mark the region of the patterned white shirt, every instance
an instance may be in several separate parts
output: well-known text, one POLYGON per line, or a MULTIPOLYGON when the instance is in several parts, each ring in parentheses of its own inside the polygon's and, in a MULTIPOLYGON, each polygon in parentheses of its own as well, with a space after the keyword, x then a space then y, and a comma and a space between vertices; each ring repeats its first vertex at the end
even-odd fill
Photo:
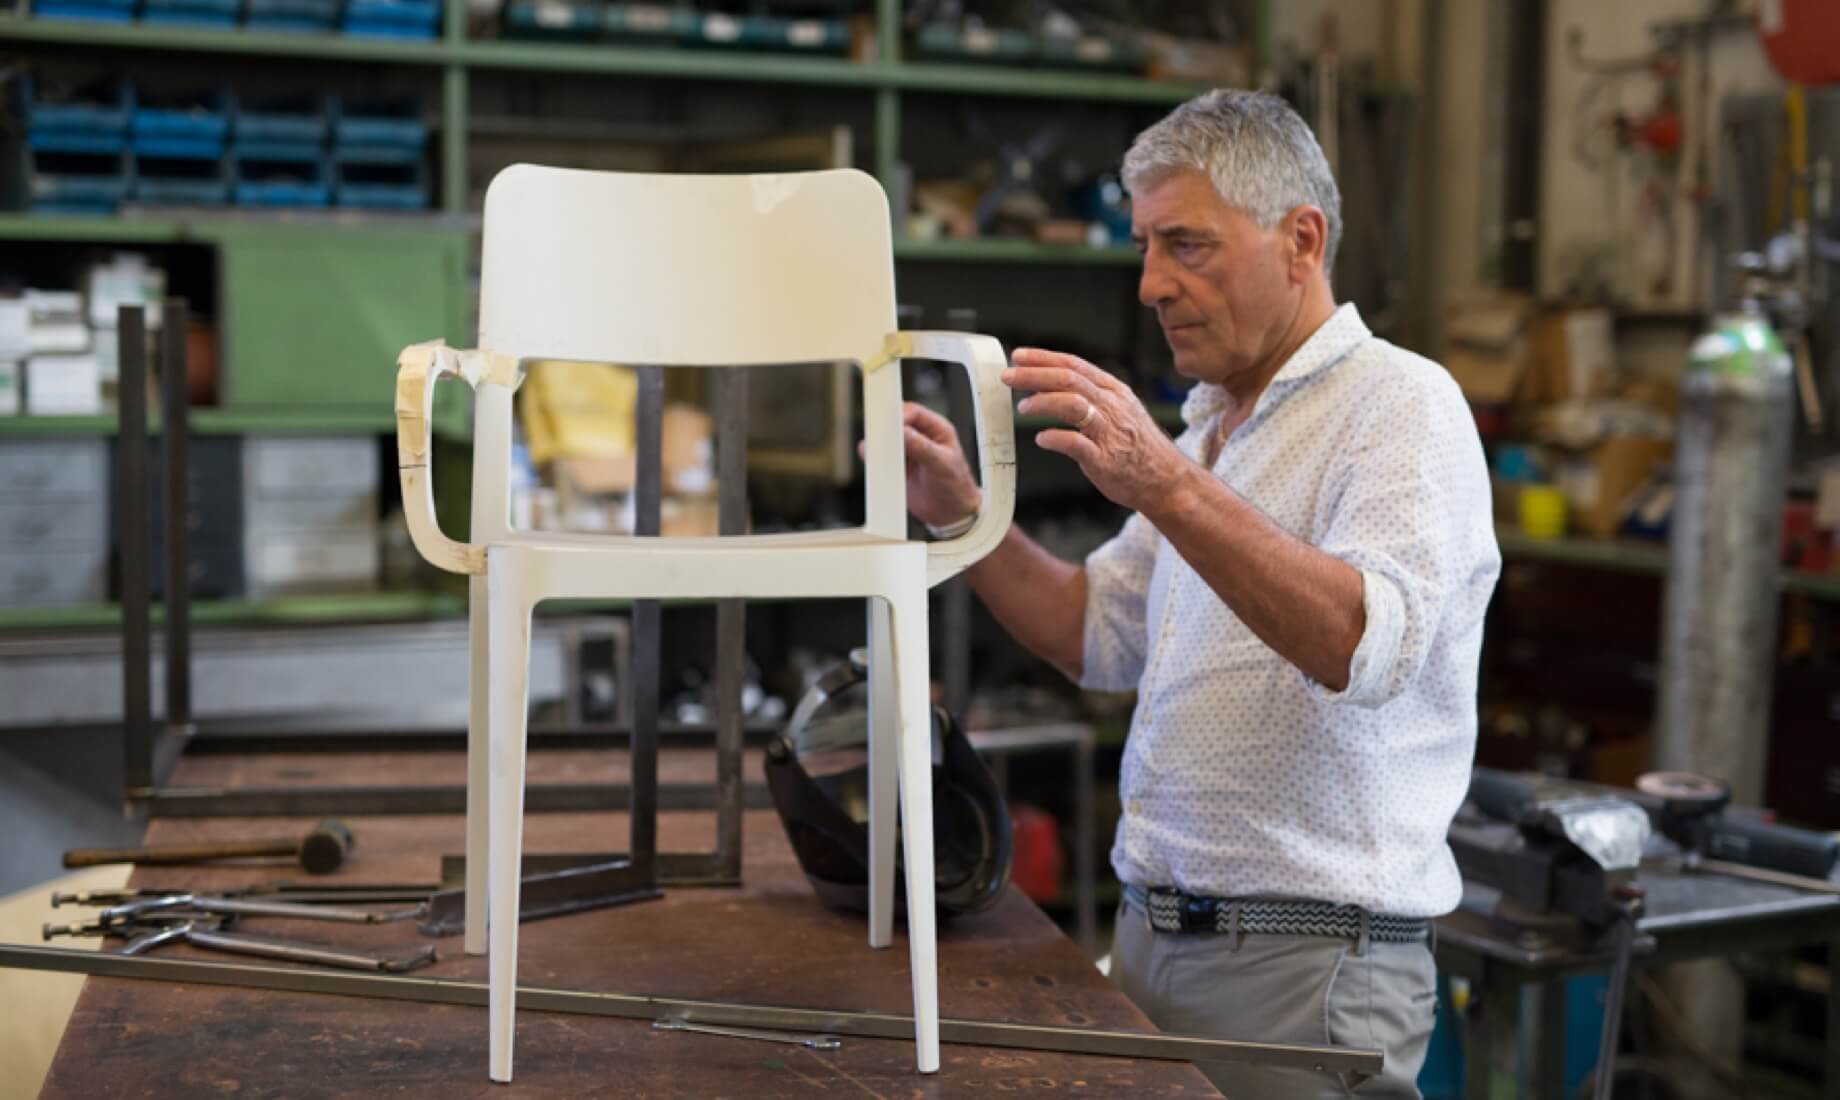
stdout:
MULTIPOLYGON (((1126 883, 1221 897, 1282 897, 1360 905, 1372 911, 1424 918, 1453 910, 1462 886, 1445 833, 1465 794, 1475 745, 1477 676, 1485 609, 1500 569, 1485 460, 1470 411, 1455 382, 1441 366, 1373 337, 1353 305, 1343 304, 1284 365, 1219 453, 1211 472, 1291 534, 1359 569, 1364 583, 1365 628, 1342 693, 1318 684, 1259 640, 1141 514, 1088 558, 1082 687, 1139 693, 1120 775, 1123 810, 1111 858, 1126 883)), ((1185 402, 1179 448, 1199 463, 1219 427, 1225 395, 1216 385, 1198 385, 1185 402)))

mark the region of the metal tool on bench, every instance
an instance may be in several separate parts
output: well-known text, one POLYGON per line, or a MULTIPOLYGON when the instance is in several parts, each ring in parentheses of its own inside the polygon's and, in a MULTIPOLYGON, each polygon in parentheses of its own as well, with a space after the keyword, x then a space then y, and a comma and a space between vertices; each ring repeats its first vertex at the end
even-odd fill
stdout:
POLYGON ((72 849, 64 853, 63 866, 73 868, 119 863, 146 865, 188 864, 238 858, 291 856, 298 860, 302 868, 312 874, 327 874, 337 870, 356 842, 351 829, 341 821, 328 819, 320 822, 301 838, 276 838, 115 849, 72 849))
POLYGON ((1746 816, 1730 810, 1730 786, 1717 780, 1682 772, 1658 772, 1642 775, 1628 798, 1647 812, 1656 829, 1681 847, 1683 855, 1670 863, 1683 871, 1718 873, 1807 890, 1840 893, 1840 888, 1829 878, 1840 859, 1840 837, 1784 825, 1756 816, 1746 816))
MULTIPOLYGON (((579 862, 586 857, 569 857, 579 861, 560 867, 532 866, 533 857, 526 856, 520 886, 519 923, 663 897, 662 889, 634 880, 630 856, 617 855, 598 857, 595 862, 579 862)), ((439 937, 461 934, 465 926, 464 856, 455 862, 462 884, 446 886, 428 896, 419 915, 423 918, 418 927, 423 934, 439 937)), ((444 857, 443 880, 449 880, 448 860, 444 857)))
POLYGON ((387 973, 405 973, 438 961, 433 944, 402 952, 372 952, 296 940, 225 931, 236 918, 225 914, 194 913, 175 919, 156 918, 138 922, 112 922, 103 920, 60 926, 46 925, 44 939, 60 936, 111 936, 128 941, 115 954, 137 957, 173 943, 187 943, 200 948, 232 954, 332 966, 342 969, 387 973))
POLYGON ((791 1032, 719 1026, 692 1022, 678 1017, 668 1017, 653 1021, 653 1030, 687 1032, 743 1039, 786 1043, 817 1051, 833 1051, 841 1048, 841 1040, 834 1035, 822 1034, 811 1035, 791 1032))
POLYGON ((362 924, 389 923, 411 919, 425 914, 425 905, 385 911, 348 907, 196 893, 176 892, 169 895, 139 898, 103 909, 97 919, 106 924, 131 924, 157 914, 174 911, 236 916, 261 916, 362 924))
POLYGON ((1645 895, 1634 879, 1651 829, 1648 814, 1631 800, 1547 778, 1476 768, 1473 773, 1468 800, 1494 823, 1459 816, 1449 830, 1449 841, 1466 882, 1498 890, 1499 898, 1486 915, 1495 920, 1537 922, 1554 917, 1579 925, 1588 949, 1595 947, 1611 953, 1611 969, 1593 1097, 1609 1100, 1615 1076, 1615 1061, 1628 971, 1645 895))

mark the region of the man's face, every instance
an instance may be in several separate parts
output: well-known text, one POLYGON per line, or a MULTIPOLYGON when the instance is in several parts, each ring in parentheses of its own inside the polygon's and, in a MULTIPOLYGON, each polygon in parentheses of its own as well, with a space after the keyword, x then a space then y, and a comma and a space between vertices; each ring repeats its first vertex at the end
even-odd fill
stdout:
POLYGON ((1281 340, 1295 311, 1301 288, 1292 280, 1292 250, 1284 222, 1266 231, 1244 212, 1224 202, 1206 174, 1183 168, 1146 183, 1133 196, 1133 237, 1144 259, 1138 297, 1156 312, 1179 373, 1196 381, 1220 383, 1260 365, 1281 340))

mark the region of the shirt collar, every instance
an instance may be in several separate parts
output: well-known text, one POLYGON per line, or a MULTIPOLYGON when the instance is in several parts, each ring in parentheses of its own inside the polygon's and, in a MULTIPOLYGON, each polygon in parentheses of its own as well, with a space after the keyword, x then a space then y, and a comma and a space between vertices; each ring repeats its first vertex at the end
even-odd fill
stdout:
MULTIPOLYGON (((1373 336, 1353 303, 1343 303, 1285 362, 1259 399, 1261 407, 1276 386, 1302 381, 1336 362, 1373 336)), ((1206 423, 1225 406, 1226 392, 1216 383, 1200 383, 1191 389, 1182 406, 1181 415, 1185 424, 1192 427, 1206 423)))

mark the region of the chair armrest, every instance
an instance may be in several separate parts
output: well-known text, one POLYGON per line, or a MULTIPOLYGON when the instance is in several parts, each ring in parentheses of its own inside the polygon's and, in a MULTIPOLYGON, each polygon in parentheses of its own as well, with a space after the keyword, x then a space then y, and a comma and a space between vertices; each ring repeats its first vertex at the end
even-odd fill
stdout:
POLYGON ((440 569, 461 574, 483 573, 485 568, 485 548, 450 540, 441 530, 435 513, 430 458, 435 384, 442 375, 454 375, 474 382, 462 368, 459 353, 437 341, 406 347, 399 356, 395 401, 400 477, 404 514, 414 546, 424 559, 440 569))
POLYGON ((921 331, 902 334, 908 356, 963 364, 972 389, 980 469, 981 505, 972 527, 955 538, 928 543, 928 586, 937 585, 974 564, 996 547, 1010 526, 1015 504, 1015 451, 1013 409, 1010 390, 1000 379, 1007 362, 1001 345, 990 336, 952 332, 921 331))

